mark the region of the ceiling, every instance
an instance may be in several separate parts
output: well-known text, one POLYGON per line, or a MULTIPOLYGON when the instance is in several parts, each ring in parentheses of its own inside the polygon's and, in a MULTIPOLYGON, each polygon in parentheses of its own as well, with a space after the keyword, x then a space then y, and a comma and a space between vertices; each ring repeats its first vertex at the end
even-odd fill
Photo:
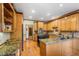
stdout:
POLYGON ((53 19, 62 15, 70 12, 75 10, 79 9, 79 3, 62 3, 64 4, 58 3, 14 3, 14 5, 15 9, 19 12, 22 12, 23 13, 23 17, 24 19, 33 20, 47 21, 48 21, 53 19))

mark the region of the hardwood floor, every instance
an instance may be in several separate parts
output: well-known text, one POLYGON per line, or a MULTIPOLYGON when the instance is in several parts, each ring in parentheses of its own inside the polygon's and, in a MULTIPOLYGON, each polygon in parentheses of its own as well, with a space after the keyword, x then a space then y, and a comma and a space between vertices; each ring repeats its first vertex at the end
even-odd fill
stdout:
POLYGON ((24 49, 21 54, 21 56, 40 56, 40 49, 37 45, 37 42, 32 40, 28 40, 24 41, 24 49))

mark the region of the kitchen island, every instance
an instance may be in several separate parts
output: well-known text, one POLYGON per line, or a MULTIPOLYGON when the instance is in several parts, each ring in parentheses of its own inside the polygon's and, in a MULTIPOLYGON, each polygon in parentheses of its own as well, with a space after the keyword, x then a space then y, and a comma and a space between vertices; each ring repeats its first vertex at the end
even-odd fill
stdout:
POLYGON ((13 55, 11 56, 15 55, 16 51, 17 53, 18 48, 20 48, 20 45, 21 41, 20 40, 12 39, 7 41, 1 45, 0 46, 0 56, 8 56, 13 55))
POLYGON ((62 41, 60 38, 54 38, 52 39, 44 39, 40 40, 40 52, 41 56, 68 56, 77 55, 75 56, 79 55, 79 38, 63 39, 62 41))

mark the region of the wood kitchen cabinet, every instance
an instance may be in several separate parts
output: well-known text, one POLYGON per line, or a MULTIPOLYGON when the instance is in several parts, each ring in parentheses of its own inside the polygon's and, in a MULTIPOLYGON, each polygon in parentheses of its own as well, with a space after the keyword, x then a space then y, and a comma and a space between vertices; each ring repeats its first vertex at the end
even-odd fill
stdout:
POLYGON ((72 49, 73 51, 73 55, 79 56, 79 39, 74 39, 73 42, 72 47, 73 45, 72 49))
POLYGON ((57 22, 57 20, 53 21, 48 23, 48 30, 53 30, 53 27, 58 27, 57 22))
POLYGON ((63 41, 61 47, 62 45, 62 56, 69 56, 73 55, 72 46, 72 39, 70 40, 63 41))
POLYGON ((65 18, 64 17, 65 22, 64 26, 65 24, 65 31, 71 31, 71 21, 70 16, 65 18))
POLYGON ((19 20, 16 20, 17 24, 16 27, 17 25, 16 32, 17 39, 22 40, 22 27, 23 15, 22 13, 16 13, 17 19, 19 20))
POLYGON ((47 30, 51 30, 51 25, 52 27, 51 22, 50 22, 48 23, 47 24, 47 30))
POLYGON ((58 43, 46 44, 42 42, 40 42, 40 52, 41 56, 61 56, 61 43, 58 43))
POLYGON ((53 30, 53 27, 55 27, 55 22, 54 21, 49 24, 52 24, 48 26, 50 26, 50 30, 53 30))
POLYGON ((0 33, 2 30, 2 16, 1 18, 2 14, 2 4, 0 2, 0 33))
POLYGON ((44 22, 42 22, 38 21, 38 29, 42 28, 43 30, 44 26, 44 22))
POLYGON ((78 14, 74 14, 66 17, 64 17, 65 23, 64 22, 65 27, 64 25, 65 28, 65 31, 77 31, 78 24, 79 22, 77 22, 78 20, 78 16, 79 18, 78 14))
POLYGON ((77 29, 76 30, 77 25, 76 20, 77 22, 77 15, 75 14, 70 16, 69 15, 69 19, 70 23, 69 22, 70 26, 70 30, 72 31, 76 31, 77 29))
POLYGON ((60 20, 60 31, 62 31, 66 30, 65 23, 66 20, 63 18, 61 19, 60 20))
POLYGON ((38 30, 38 25, 37 20, 36 23, 35 21, 33 27, 35 32, 36 31, 38 30))
MULTIPOLYGON (((62 40, 57 42, 53 42, 52 40, 51 44, 48 40, 48 42, 43 41, 45 42, 41 41, 40 44, 40 52, 41 56, 79 56, 79 39, 75 38, 74 39, 70 39, 62 40)), ((44 40, 45 40, 45 39, 44 38, 44 40)), ((49 38, 49 40, 50 40, 50 39, 49 38)))
POLYGON ((54 23, 50 22, 47 24, 47 29, 50 30, 52 30, 53 24, 54 23))
POLYGON ((59 26, 57 24, 57 20, 56 20, 52 23, 54 27, 55 27, 59 26))
POLYGON ((13 32, 15 27, 14 25, 15 21, 15 11, 13 5, 10 3, 0 3, 0 31, 3 32, 13 32))
POLYGON ((79 30, 79 12, 77 15, 76 25, 77 23, 76 28, 78 32, 79 30))
POLYGON ((47 23, 44 23, 44 28, 42 29, 47 30, 47 23))
POLYGON ((57 20, 57 26, 60 31, 61 29, 61 19, 57 20))
POLYGON ((72 42, 74 43, 72 44, 74 49, 75 49, 79 48, 79 39, 74 39, 72 42))
POLYGON ((75 13, 77 14, 73 14, 69 16, 68 16, 55 20, 48 23, 48 30, 51 30, 53 26, 54 27, 58 27, 60 31, 79 31, 79 13, 75 13))
POLYGON ((54 44, 50 44, 47 46, 46 47, 46 55, 49 56, 61 56, 61 42, 54 44))

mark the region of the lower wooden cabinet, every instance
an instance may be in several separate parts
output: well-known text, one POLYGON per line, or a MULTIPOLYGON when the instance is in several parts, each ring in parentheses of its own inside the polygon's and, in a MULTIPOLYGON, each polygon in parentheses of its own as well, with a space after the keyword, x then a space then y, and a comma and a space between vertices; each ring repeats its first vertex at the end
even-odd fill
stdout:
POLYGON ((42 42, 40 44, 40 52, 41 56, 79 56, 79 39, 66 39, 68 40, 63 40, 59 42, 54 43, 56 42, 54 42, 51 44, 46 44, 42 42))
POLYGON ((79 39, 77 39, 75 40, 74 38, 73 42, 72 47, 73 45, 72 49, 74 57, 75 56, 79 56, 79 39))
POLYGON ((54 45, 51 44, 45 47, 47 48, 46 51, 46 55, 49 56, 61 56, 61 43, 56 43, 58 44, 52 44, 54 45))
POLYGON ((42 42, 40 44, 40 52, 41 56, 61 56, 61 43, 58 43, 46 44, 42 42))
POLYGON ((72 48, 72 40, 66 40, 61 43, 62 45, 61 44, 62 48, 62 50, 61 48, 62 52, 62 56, 69 56, 73 55, 72 48))

